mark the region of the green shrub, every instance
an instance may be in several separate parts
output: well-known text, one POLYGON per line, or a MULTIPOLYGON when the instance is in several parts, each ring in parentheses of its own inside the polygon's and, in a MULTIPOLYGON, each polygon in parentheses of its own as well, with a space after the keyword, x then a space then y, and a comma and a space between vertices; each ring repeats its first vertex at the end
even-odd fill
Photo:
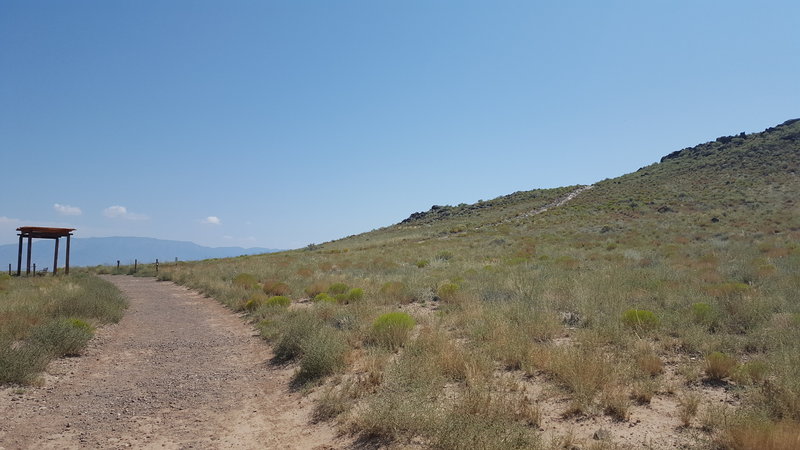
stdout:
POLYGON ((708 379, 714 381, 720 381, 731 376, 738 366, 738 362, 733 358, 721 352, 713 352, 707 356, 705 362, 705 372, 708 379))
POLYGON ((255 293, 249 297, 244 304, 244 309, 248 311, 254 311, 259 307, 267 302, 268 298, 265 294, 261 293, 255 293))
POLYGON ((421 268, 423 268, 429 265, 429 260, 422 259, 424 260, 419 260, 415 263, 416 267, 421 268))
POLYGON ((345 294, 349 291, 349 286, 344 283, 338 282, 330 285, 327 290, 328 293, 334 295, 345 294))
POLYGON ((50 358, 50 354, 46 349, 36 345, 30 344, 26 344, 19 348, 11 348, 10 346, 0 345, 0 383, 15 383, 26 384, 31 382, 37 374, 45 369, 50 358))
POLYGON ((278 336, 274 351, 276 359, 280 361, 288 361, 303 355, 303 344, 307 338, 317 332, 324 324, 319 318, 309 311, 306 310, 290 311, 283 315, 279 327, 278 336))
POLYGON ((364 295, 364 293, 363 289, 359 288, 352 288, 348 293, 348 299, 351 301, 357 301, 362 299, 364 295))
POLYGON ((84 348, 93 335, 93 327, 86 322, 79 319, 68 318, 50 321, 42 325, 35 327, 31 332, 31 340, 45 348, 51 353, 56 356, 78 355, 84 348))
POLYGON ((700 302, 691 304, 691 313, 693 322, 711 328, 716 324, 716 313, 712 307, 712 306, 707 303, 700 302))
POLYGON ((289 285, 285 283, 272 280, 269 280, 264 283, 263 288, 264 293, 271 296, 286 296, 290 293, 290 289, 289 285))
POLYGON ((437 290, 437 295, 442 301, 453 300, 456 296, 460 289, 460 285, 450 282, 441 284, 437 290))
POLYGON ((328 327, 323 327, 309 335, 301 344, 303 356, 300 364, 300 368, 296 376, 296 381, 303 383, 310 382, 331 374, 344 367, 346 354, 348 347, 342 334, 328 327))
POLYGON ((282 296, 273 296, 267 300, 265 304, 272 307, 282 307, 287 308, 291 305, 291 301, 288 297, 282 296))
POLYGON ((658 327, 660 323, 660 321, 656 315, 652 311, 631 309, 624 312, 622 316, 622 320, 623 324, 630 328, 642 331, 647 331, 652 330, 658 327))
POLYGON ((765 380, 768 371, 768 367, 764 362, 758 361, 750 361, 740 365, 735 371, 732 376, 735 381, 740 384, 758 384, 765 380))
POLYGON ((336 303, 336 299, 324 292, 316 295, 312 300, 315 302, 323 302, 336 303))
POLYGON ((237 275, 233 278, 232 283, 234 286, 238 286, 247 289, 253 289, 258 286, 258 282, 254 276, 250 274, 246 273, 242 273, 237 275))
POLYGON ((401 312, 392 312, 381 315, 373 322, 371 338, 373 342, 379 345, 393 350, 402 346, 408 338, 410 332, 416 324, 414 319, 408 314, 401 312))

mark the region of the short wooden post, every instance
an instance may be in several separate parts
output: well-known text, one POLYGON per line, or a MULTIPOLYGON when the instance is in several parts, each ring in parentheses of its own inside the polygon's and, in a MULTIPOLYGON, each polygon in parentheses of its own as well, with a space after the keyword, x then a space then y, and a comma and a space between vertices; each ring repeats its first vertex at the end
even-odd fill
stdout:
POLYGON ((138 259, 135 259, 134 264, 134 272, 138 271, 137 270, 138 264, 138 259))
POLYGON ((36 274, 36 263, 33 263, 33 275, 35 278, 36 274))
POLYGON ((119 270, 120 266, 120 260, 117 260, 116 265, 117 270, 119 270))
POLYGON ((12 274, 12 265, 13 264, 9 263, 8 268, 8 273, 10 277, 12 274))
POLYGON ((158 273, 159 265, 159 261, 157 258, 155 262, 155 267, 156 273, 158 273))

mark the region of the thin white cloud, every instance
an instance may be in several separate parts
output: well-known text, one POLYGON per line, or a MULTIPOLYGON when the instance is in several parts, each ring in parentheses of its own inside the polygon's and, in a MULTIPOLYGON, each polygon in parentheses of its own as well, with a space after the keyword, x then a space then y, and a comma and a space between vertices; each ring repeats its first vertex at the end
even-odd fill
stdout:
POLYGON ((0 223, 5 224, 15 224, 20 222, 20 220, 18 219, 11 218, 4 216, 0 216, 0 223))
POLYGON ((54 210, 60 214, 65 215, 74 216, 81 215, 82 213, 81 209, 78 207, 67 205, 63 205, 56 202, 53 206, 54 210))
POLYGON ((208 224, 216 225, 220 225, 221 224, 221 220, 216 216, 209 216, 204 219, 201 220, 201 223, 208 224))
POLYGON ((103 215, 108 218, 117 219, 117 218, 129 220, 147 220, 148 216, 141 214, 135 213, 128 211, 126 207, 117 205, 115 205, 107 208, 103 211, 103 215))

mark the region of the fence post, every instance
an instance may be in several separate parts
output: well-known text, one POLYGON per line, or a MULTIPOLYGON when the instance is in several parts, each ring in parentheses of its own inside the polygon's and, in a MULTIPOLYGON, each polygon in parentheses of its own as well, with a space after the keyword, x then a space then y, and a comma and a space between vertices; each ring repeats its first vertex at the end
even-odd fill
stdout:
POLYGON ((116 269, 119 270, 120 266, 120 260, 117 260, 116 265, 116 269))
POLYGON ((8 273, 10 277, 12 274, 12 267, 11 263, 9 263, 8 268, 8 273))
POLYGON ((36 263, 33 263, 33 275, 35 278, 36 274, 36 263))
POLYGON ((156 273, 158 273, 159 265, 159 261, 157 258, 155 264, 156 273))
POLYGON ((135 259, 134 264, 134 272, 138 271, 137 270, 138 264, 138 259, 135 259))

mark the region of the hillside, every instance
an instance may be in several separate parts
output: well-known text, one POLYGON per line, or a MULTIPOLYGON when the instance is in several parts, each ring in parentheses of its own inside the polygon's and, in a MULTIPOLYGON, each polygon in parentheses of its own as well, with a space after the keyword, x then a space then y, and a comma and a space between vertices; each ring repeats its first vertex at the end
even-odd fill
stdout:
POLYGON ((520 192, 471 205, 435 206, 395 225, 301 250, 168 267, 158 275, 199 290, 249 315, 263 336, 274 345, 277 362, 295 364, 295 383, 317 400, 318 419, 334 421, 366 441, 415 448, 585 448, 675 448, 791 448, 800 440, 800 246, 800 178, 800 121, 794 119, 760 133, 727 136, 667 155, 660 161, 629 174, 584 186, 520 192))

